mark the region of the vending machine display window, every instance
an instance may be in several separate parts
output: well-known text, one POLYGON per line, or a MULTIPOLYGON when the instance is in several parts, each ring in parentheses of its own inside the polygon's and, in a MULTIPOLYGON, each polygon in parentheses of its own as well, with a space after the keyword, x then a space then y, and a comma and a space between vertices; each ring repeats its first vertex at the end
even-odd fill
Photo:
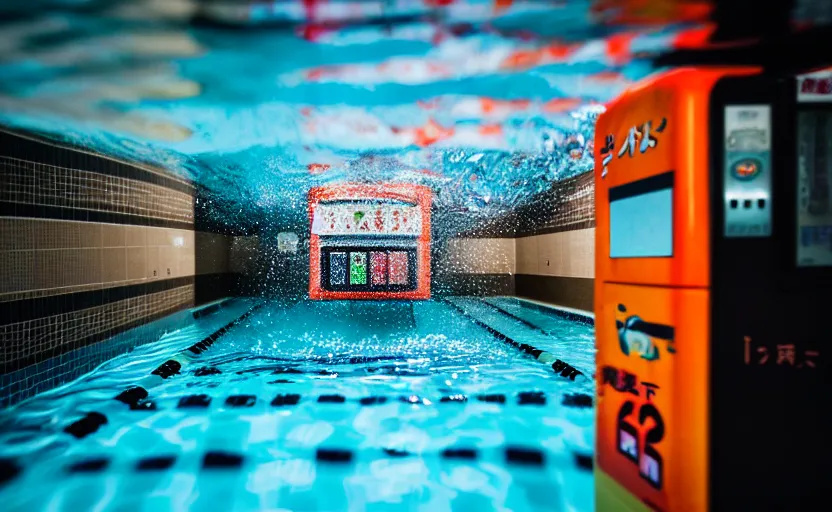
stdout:
POLYGON ((386 291, 391 292, 415 290, 417 283, 416 275, 417 261, 416 249, 407 248, 358 248, 324 247, 321 262, 321 272, 326 291, 369 291, 373 292, 386 291))
POLYGON ((798 267, 819 267, 832 266, 832 208, 830 208, 830 197, 832 193, 832 138, 832 110, 804 110, 798 113, 797 150, 797 223, 796 258, 798 267))

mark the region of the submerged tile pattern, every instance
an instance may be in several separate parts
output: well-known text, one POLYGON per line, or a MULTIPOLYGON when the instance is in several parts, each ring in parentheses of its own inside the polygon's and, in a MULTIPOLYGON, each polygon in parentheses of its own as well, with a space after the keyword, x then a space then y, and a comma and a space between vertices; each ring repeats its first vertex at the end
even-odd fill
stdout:
POLYGON ((65 353, 99 341, 118 332, 145 322, 160 315, 193 306, 194 292, 193 285, 188 285, 165 291, 134 297, 90 308, 18 322, 0 326, 0 362, 4 373, 17 369, 26 362, 34 362, 65 353))
POLYGON ((193 198, 191 194, 138 180, 65 167, 40 163, 0 155, 0 202, 15 204, 66 208, 118 214, 192 224, 194 220, 193 198))
MULTIPOLYGON (((158 316, 142 318, 140 325, 100 342, 89 344, 41 362, 29 365, 21 369, 0 375, 0 408, 9 406, 35 395, 75 379, 92 370, 105 361, 122 354, 138 346, 159 340, 165 333, 179 328, 191 315, 190 311, 185 310, 174 313, 175 309, 167 310, 152 305, 148 307, 159 311, 158 316)), ((176 297, 177 293, 168 296, 176 297)))

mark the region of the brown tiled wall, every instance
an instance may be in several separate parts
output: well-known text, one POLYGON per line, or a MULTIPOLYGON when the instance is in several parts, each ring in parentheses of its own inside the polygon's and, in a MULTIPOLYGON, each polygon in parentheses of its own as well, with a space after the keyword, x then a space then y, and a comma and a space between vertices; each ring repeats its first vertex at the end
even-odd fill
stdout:
MULTIPOLYGON (((0 327, 0 336, 3 340, 1 357, 3 361, 15 361, 22 354, 35 356, 42 353, 57 355, 86 344, 88 339, 111 335, 130 327, 134 327, 168 313, 187 307, 193 306, 193 284, 187 284, 164 291, 145 294, 75 311, 40 317, 30 320, 11 323, 0 327)), ((29 356, 33 361, 38 358, 29 356)))
MULTIPOLYGON (((195 233, 189 230, 87 222, 6 217, 0 219, 0 267, 3 279, 0 283, 0 302, 65 293, 93 290, 170 278, 195 275, 195 233)), ((227 260, 219 264, 227 266, 227 260)))
POLYGON ((161 170, 125 163, 0 131, 0 369, 0 406, 13 403, 73 378, 131 347, 157 339, 165 330, 147 328, 149 323, 195 304, 195 275, 229 273, 230 236, 194 232, 194 188, 185 180, 161 170))
POLYGON ((7 157, 0 155, 0 201, 24 207, 41 206, 61 208, 80 209, 97 212, 164 220, 186 224, 193 224, 194 212, 192 194, 133 179, 7 157))
POLYGON ((517 275, 515 282, 517 295, 576 309, 593 310, 593 300, 595 255, 594 178, 592 171, 557 184, 550 193, 538 198, 526 207, 526 221, 519 223, 516 241, 517 275))
POLYGON ((478 295, 502 294, 510 287, 506 285, 507 278, 512 280, 512 292, 517 295, 572 308, 591 310, 593 306, 595 229, 593 172, 589 172, 557 183, 549 190, 537 196, 511 214, 470 231, 451 241, 442 257, 438 283, 450 283, 447 287, 451 292, 469 294, 473 289, 478 295), (466 286, 453 285, 463 281, 474 283, 466 286))

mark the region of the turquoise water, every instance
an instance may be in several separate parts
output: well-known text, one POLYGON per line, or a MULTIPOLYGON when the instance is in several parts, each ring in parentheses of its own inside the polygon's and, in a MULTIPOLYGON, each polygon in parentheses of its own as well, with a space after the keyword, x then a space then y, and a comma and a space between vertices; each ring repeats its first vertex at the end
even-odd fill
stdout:
MULTIPOLYGON (((16 461, 23 471, 0 490, 4 510, 237 510, 348 511, 370 510, 481 511, 593 510, 592 452, 594 443, 591 372, 572 381, 556 374, 549 366, 507 344, 499 335, 547 345, 546 350, 580 368, 594 357, 592 326, 538 310, 552 332, 548 335, 495 310, 500 318, 473 317, 449 302, 268 302, 230 329, 203 353, 189 356, 179 373, 164 379, 149 376, 154 369, 260 303, 240 299, 151 344, 108 362, 85 377, 1 413, 0 457, 16 461), (91 412, 103 415, 107 421, 90 434, 77 439, 62 430, 91 412), (112 397, 138 383, 147 388, 148 397, 132 409, 112 397)), ((496 305, 516 307, 514 299, 491 299, 496 305)))

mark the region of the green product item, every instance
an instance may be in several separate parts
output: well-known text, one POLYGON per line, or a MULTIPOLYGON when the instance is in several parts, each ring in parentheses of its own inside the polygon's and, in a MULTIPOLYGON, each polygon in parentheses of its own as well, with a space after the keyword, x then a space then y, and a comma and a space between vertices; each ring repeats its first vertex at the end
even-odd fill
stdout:
POLYGON ((350 285, 364 285, 367 281, 367 258, 366 253, 360 252, 352 252, 350 255, 350 285))

